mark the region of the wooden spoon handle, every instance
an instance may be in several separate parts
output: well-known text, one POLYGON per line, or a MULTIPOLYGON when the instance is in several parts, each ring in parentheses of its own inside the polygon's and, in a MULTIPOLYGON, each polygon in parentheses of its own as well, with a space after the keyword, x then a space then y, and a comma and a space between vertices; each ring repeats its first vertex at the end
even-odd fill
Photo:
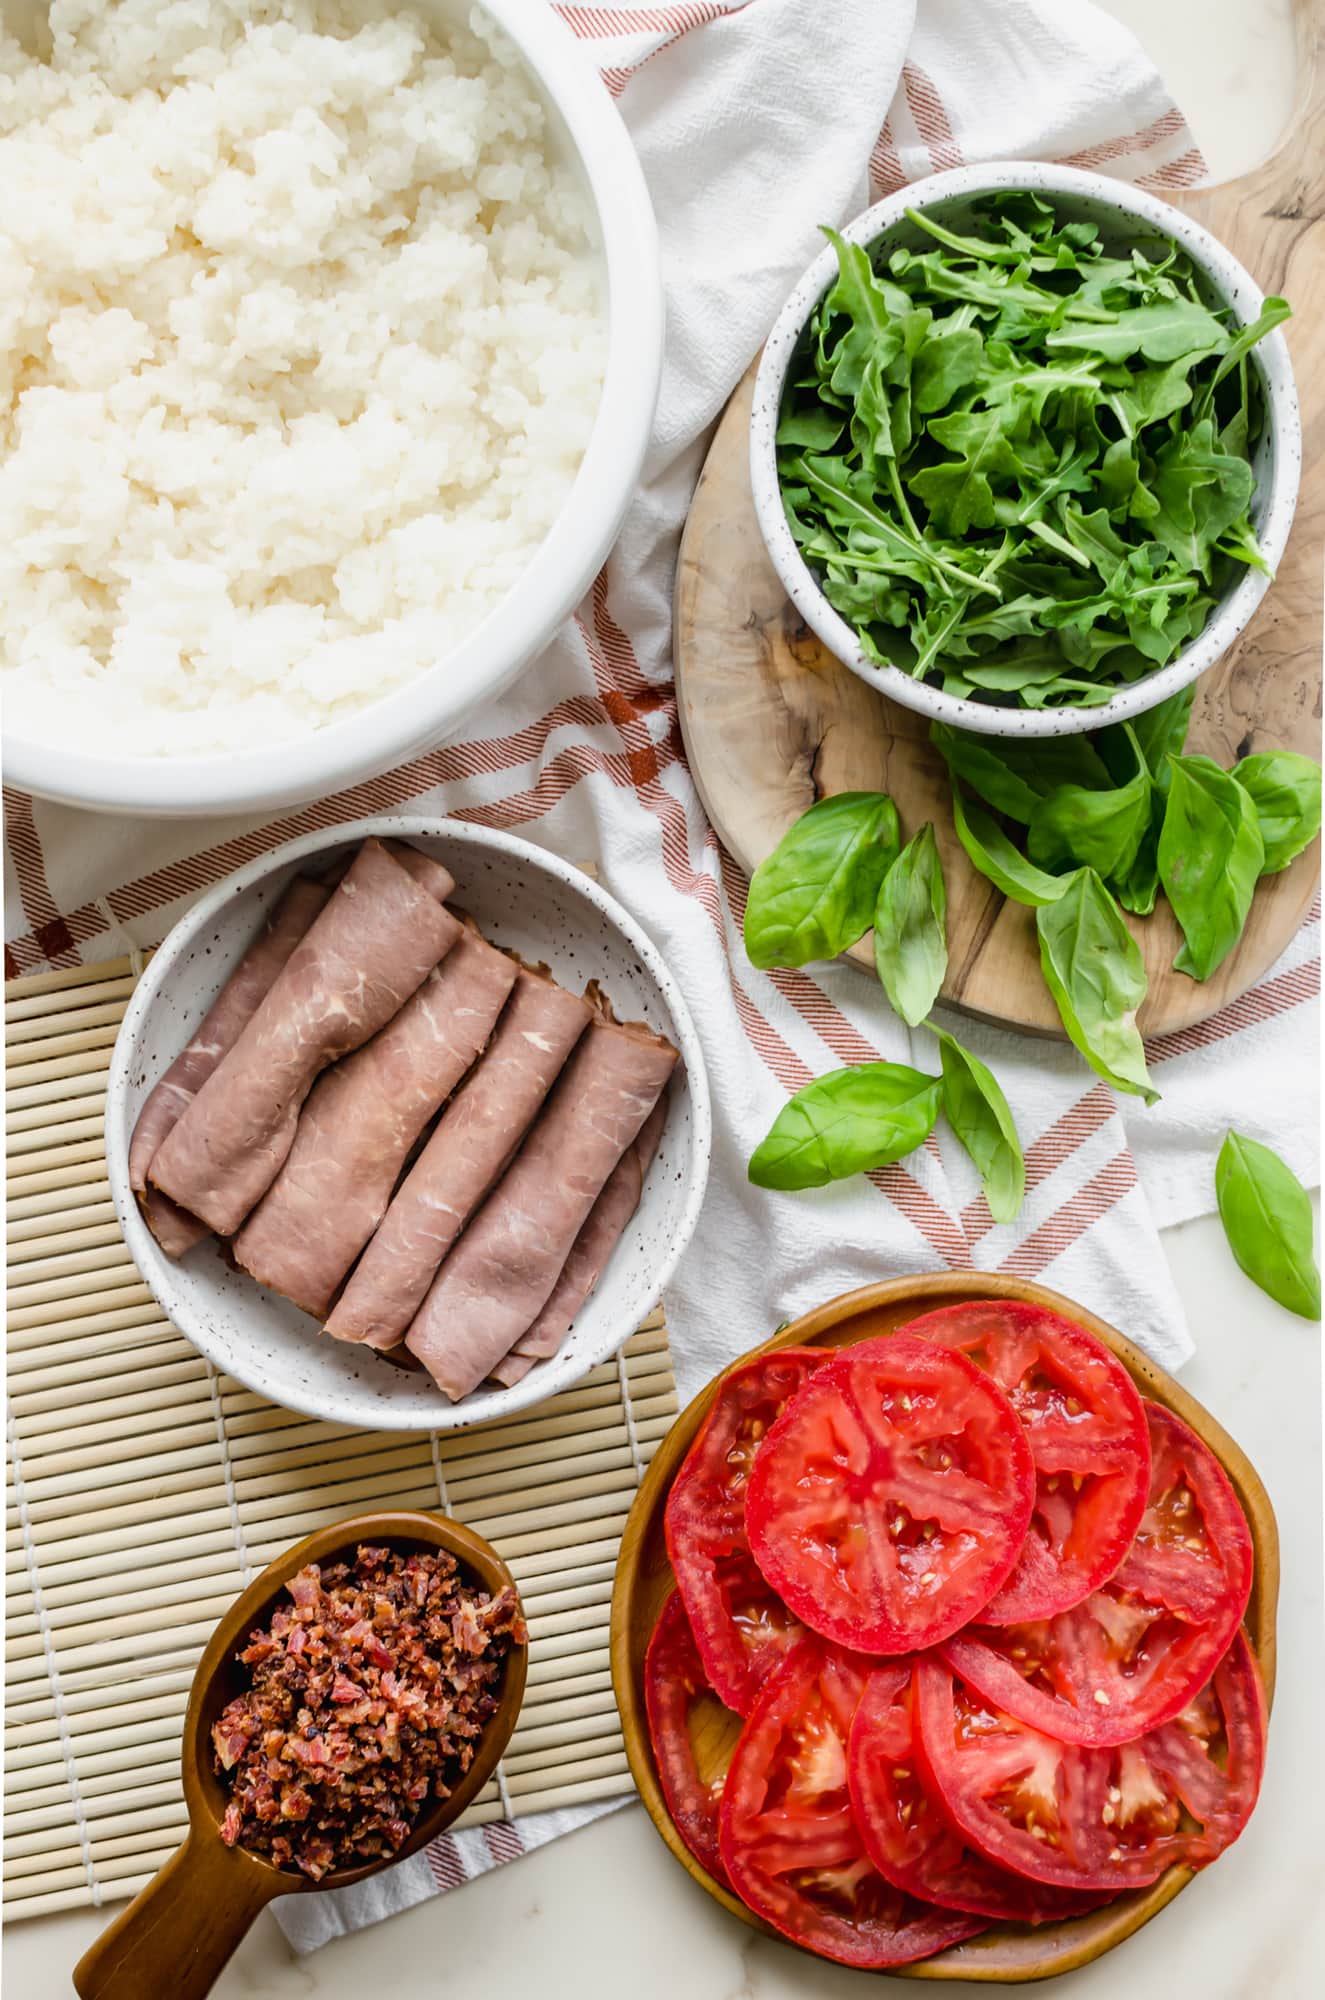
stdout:
POLYGON ((258 1912, 279 1889, 279 1882, 224 1846, 214 1834, 204 1837, 191 1832, 181 1847, 84 1955, 74 1971, 74 1986, 81 2000, 200 2000, 204 2000, 258 1912))

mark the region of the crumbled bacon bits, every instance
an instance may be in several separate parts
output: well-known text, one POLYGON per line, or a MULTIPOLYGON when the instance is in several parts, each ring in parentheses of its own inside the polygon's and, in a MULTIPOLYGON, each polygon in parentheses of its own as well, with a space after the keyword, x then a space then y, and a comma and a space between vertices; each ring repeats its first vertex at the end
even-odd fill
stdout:
POLYGON ((251 1670, 252 1687, 229 1703, 212 1732, 217 1770, 228 1778, 232 1794, 222 1822, 222 1838, 318 1879, 332 1869, 353 1868, 397 1852, 426 1804, 446 1798, 472 1761, 484 1728, 496 1709, 503 1656, 527 1636, 514 1590, 493 1597, 462 1583, 455 1560, 443 1550, 404 1554, 364 1545, 352 1564, 309 1565, 289 1582, 289 1599, 236 1657, 251 1670))

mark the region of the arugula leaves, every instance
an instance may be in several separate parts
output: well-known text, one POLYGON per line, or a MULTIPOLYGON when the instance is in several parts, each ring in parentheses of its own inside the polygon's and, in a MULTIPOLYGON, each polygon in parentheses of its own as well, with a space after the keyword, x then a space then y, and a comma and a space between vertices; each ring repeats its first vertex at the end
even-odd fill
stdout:
POLYGON ((1216 1166, 1216 1198, 1226 1237, 1240 1267, 1264 1292, 1287 1309, 1315 1322, 1321 1319, 1321 1280, 1313 1249, 1313 1218, 1308 1194, 1286 1163, 1269 1148, 1232 1130, 1225 1138, 1216 1166))
POLYGON ((1203 298, 1188 254, 1163 241, 1123 257, 1107 255, 1092 224, 1060 222, 1050 203, 1014 192, 985 198, 966 234, 910 209, 910 241, 867 251, 829 230, 839 273, 808 322, 787 380, 777 435, 778 470, 788 522, 828 599, 855 630, 866 655, 967 699, 1038 708, 1096 703, 1174 658, 1200 631, 1242 565, 1263 565, 1250 518, 1255 486, 1250 459, 1263 423, 1262 393, 1251 350, 1290 313, 1284 300, 1270 299, 1253 327, 1235 328, 1203 298))
POLYGON ((1158 847, 1158 873, 1186 941, 1174 962, 1175 968, 1202 982, 1218 968, 1241 934, 1265 857, 1255 801, 1236 779, 1206 756, 1169 756, 1170 786, 1158 847))
POLYGON ((885 875, 879 894, 874 924, 874 951, 877 974, 895 1012, 912 1028, 925 1020, 937 998, 947 966, 946 919, 946 891, 932 824, 926 824, 904 849, 885 875))
POLYGON ((744 925, 745 946, 752 963, 758 967, 795 966, 838 955, 861 937, 872 923, 879 887, 898 850, 898 821, 892 801, 882 793, 848 792, 819 800, 796 822, 751 879, 744 925))

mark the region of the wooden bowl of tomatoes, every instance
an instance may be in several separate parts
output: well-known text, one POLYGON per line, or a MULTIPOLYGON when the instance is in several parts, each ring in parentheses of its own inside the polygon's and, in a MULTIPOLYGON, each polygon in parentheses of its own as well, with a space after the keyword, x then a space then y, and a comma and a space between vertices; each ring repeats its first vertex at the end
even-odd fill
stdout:
POLYGON ((985 1273, 944 1273, 865 1286, 803 1316, 729 1368, 680 1414, 649 1466, 623 1535, 612 1608, 612 1671, 631 1770, 654 1825, 689 1874, 743 1922, 838 1962, 920 1978, 1016 1982, 1071 1971, 1113 1948, 1155 1915, 1241 1832, 1257 1799, 1274 1678, 1278 1548, 1273 1510, 1254 1468, 1204 1408, 1111 1325, 1050 1289, 985 1273))

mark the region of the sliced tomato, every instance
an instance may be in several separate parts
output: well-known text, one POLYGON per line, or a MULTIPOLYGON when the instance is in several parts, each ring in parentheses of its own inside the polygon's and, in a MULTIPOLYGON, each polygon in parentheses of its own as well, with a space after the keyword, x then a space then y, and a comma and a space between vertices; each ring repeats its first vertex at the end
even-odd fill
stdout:
POLYGON ((868 1667, 811 1637, 795 1647, 765 1686, 744 1727, 728 1773, 720 1817, 720 1849, 733 1886, 751 1910, 797 1944, 842 1963, 871 1969, 916 1962, 983 1929, 979 1920, 918 1902, 886 1882, 868 1859, 849 1797, 846 1745, 868 1667))
POLYGON ((1263 1770, 1268 1716, 1260 1669, 1244 1634, 1240 1629, 1212 1679, 1176 1718, 1146 1736, 1134 1749, 1117 1752, 1121 1792, 1113 1823, 1121 1840, 1133 1839, 1132 1802, 1142 1814, 1158 1789, 1181 1802, 1180 1858, 1190 1866, 1202 1867, 1224 1850, 1241 1834, 1257 1801, 1263 1770))
POLYGON ((1147 1402, 1152 1464, 1151 1490, 1134 1545, 1112 1578, 1083 1603, 1048 1620, 1016 1625, 975 1627, 944 1642, 943 1655, 963 1679, 1006 1712, 1064 1741, 1105 1746, 1127 1742, 1177 1715, 1210 1677, 1242 1619, 1252 1582, 1253 1556, 1250 1532, 1227 1477, 1209 1449, 1173 1414, 1147 1402))
POLYGON ((914 1734, 912 1662, 885 1663, 869 1675, 853 1724, 849 1747, 849 1787, 867 1853, 887 1881, 921 1899, 995 1920, 1013 1920, 1037 1924, 1078 1915, 1098 1906, 1102 1897, 1053 1887, 1010 1872, 971 1847, 951 1825, 920 1760, 914 1734))
POLYGON ((740 1721, 719 1703, 702 1664, 681 1595, 677 1591, 667 1599, 650 1640, 644 1663, 644 1691, 655 1764, 668 1809, 681 1839, 711 1875, 726 1884, 728 1879, 718 1848, 718 1816, 727 1766, 740 1721), (704 1724, 707 1778, 701 1775, 695 1740, 699 1723, 704 1724), (731 1732, 724 1757, 720 1750, 724 1718, 731 1732))
POLYGON ((989 1372, 1008 1397, 1024 1426, 1036 1466, 1036 1496, 1029 1529, 1015 1569, 982 1612, 982 1623, 1018 1623, 1049 1617, 1082 1601, 1112 1575, 1128 1550, 1145 1508, 1150 1472, 1150 1450, 1142 1401, 1126 1370, 1094 1334, 1044 1307, 1012 1301, 988 1300, 942 1308, 906 1325, 901 1331, 958 1349, 989 1372))
POLYGON ((1190 1427, 1167 1408, 1147 1400, 1144 1405, 1151 1441, 1151 1480, 1147 1503, 1133 1543, 1117 1573, 1118 1584, 1141 1601, 1167 1606, 1192 1625, 1227 1622, 1231 1631, 1242 1620, 1253 1579, 1254 1555, 1250 1531, 1234 1490, 1220 1463, 1190 1427), (1236 1614, 1229 1618, 1229 1602, 1236 1604, 1236 1614))
POLYGON ((963 1626, 1002 1584, 1018 1558, 1034 1497, 1034 1467, 1023 1428, 1003 1392, 961 1353, 899 1333, 847 1347, 811 1375, 772 1428, 750 1474, 746 1513, 750 1547, 763 1573, 803 1623, 844 1646, 882 1655, 921 1650, 963 1626))
POLYGON ((1064 1888, 1116 1892, 1149 1884, 1175 1862, 1200 1868, 1237 1837, 1255 1804, 1264 1757, 1265 1710, 1258 1669, 1240 1632, 1212 1679, 1175 1719, 1132 1743, 1102 1749, 1058 1742, 997 1709, 934 1657, 916 1664, 915 1705, 921 1761, 950 1819, 968 1842, 1000 1866, 1064 1888))
POLYGON ((665 1530, 670 1559, 710 1681, 724 1704, 746 1715, 767 1675, 803 1635, 803 1627, 770 1586, 750 1555, 745 1518, 746 1489, 756 1452, 788 1400, 828 1357, 822 1349, 791 1348, 747 1361, 721 1378, 711 1410, 674 1480, 665 1510, 665 1530))

